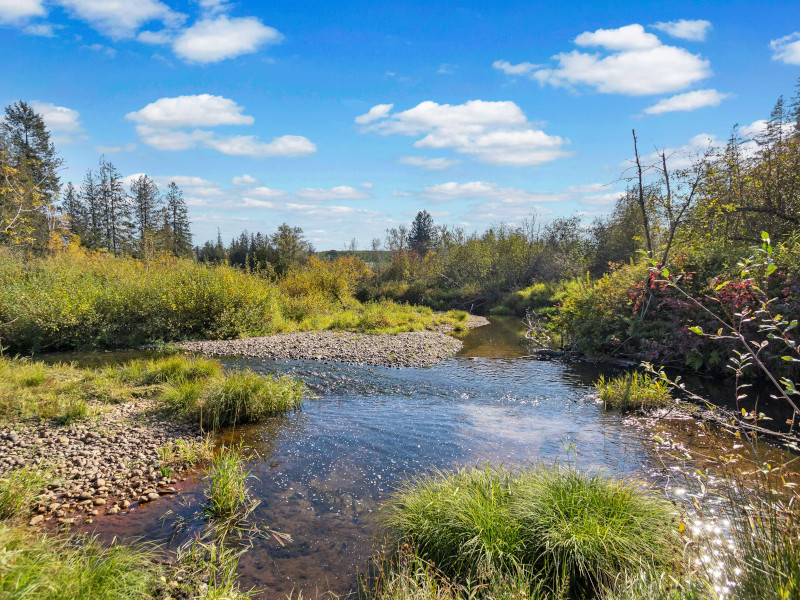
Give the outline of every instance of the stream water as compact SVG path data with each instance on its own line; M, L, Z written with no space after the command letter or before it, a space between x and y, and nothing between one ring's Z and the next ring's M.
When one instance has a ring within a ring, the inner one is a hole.
M429 368L397 369L332 363L235 359L225 361L233 368L248 367L261 372L282 371L303 378L314 392L301 411L228 434L226 441L242 442L251 455L252 492L261 502L254 516L278 531L290 534L293 541L282 547L272 541L258 540L242 561L243 585L263 589L268 597L283 597L294 590L308 596L330 590L340 594L354 590L358 571L363 572L378 540L377 518L382 500L405 478L425 471L486 464L516 466L536 461L570 461L582 468L602 469L611 474L639 477L665 487L681 470L680 460L657 455L653 434L676 441L690 453L701 456L709 441L702 427L692 420L661 420L657 424L641 419L627 419L605 410L592 399L593 383L601 372L613 375L613 370L583 362L527 360L519 336L521 324L510 318L468 332L460 354ZM131 514L100 518L92 527L102 536L142 537L174 546L186 538L171 538L170 519L160 519L168 509L180 515L190 515L202 502L202 481L188 485L181 499L167 499L135 509ZM733 445L736 440L714 437L715 446Z

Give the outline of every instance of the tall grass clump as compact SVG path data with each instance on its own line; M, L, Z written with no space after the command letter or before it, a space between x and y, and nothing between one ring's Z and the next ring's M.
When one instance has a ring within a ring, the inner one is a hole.
M223 371L222 366L219 361L205 358L178 354L173 356L146 360L137 360L131 361L119 367L111 367L112 374L123 381L138 385L151 385L183 381L193 382L221 376Z
M212 460L211 467L207 475L206 503L204 511L208 518L218 522L225 521L248 514L252 511L254 502L251 498L247 484L247 480L250 476L250 471L245 469L243 456L240 448L233 446L223 446L218 455Z
M27 466L8 472L0 479L0 521L22 520L30 513L34 500L45 487L52 481L52 477L47 471L37 467Z
M642 412L653 409L668 406L675 402L667 384L646 374L634 370L607 380L602 374L595 384L599 399L604 403L606 409L618 409L622 412L638 411Z
M420 476L402 485L392 496L383 510L382 525L396 548L409 543L422 559L432 562L446 576L460 583L471 581L490 583L506 580L527 581L530 590L547 588L556 597L593 595L603 585L645 568L670 568L680 547L671 504L634 483L581 472L571 467L537 465L528 469L516 471L490 467Z
M10 527L0 522L0 596L5 600L137 600L151 600L157 581L153 547L141 545L102 544L94 538L83 536L63 537L51 535L38 536L19 527Z
M306 393L305 385L300 381L287 376L274 375L262 376L250 370L243 370L203 382L181 380L168 386L162 397L162 401L169 410L196 420L204 427L215 430L228 426L257 422L271 415L281 414L300 407Z

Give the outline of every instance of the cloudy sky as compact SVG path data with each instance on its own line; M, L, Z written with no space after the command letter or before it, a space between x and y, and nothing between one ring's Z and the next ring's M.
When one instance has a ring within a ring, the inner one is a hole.
M791 95L800 71L800 6L795 2L517 2L239 1L209 0L0 0L0 103L28 99L44 115L67 166L62 177L77 184L103 153L127 176L146 172L162 185L174 180L186 190L196 243L215 236L218 228L226 239L244 229L269 232L282 222L301 226L319 249L340 248L355 236L363 249L388 227L410 220L425 207L441 222L478 230L497 222L518 222L534 211L546 218L577 213L588 219L607 211L624 185L617 182L631 151L631 128L636 128L644 154L663 147L677 151L674 161L724 140L737 122L745 133L757 132L779 94Z

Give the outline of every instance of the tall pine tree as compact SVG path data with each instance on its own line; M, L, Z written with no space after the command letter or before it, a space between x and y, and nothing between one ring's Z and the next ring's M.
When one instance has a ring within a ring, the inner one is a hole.
M140 248L144 244L147 237L153 235L163 223L163 218L160 218L162 202L158 187L154 181L146 175L142 175L132 181L130 188L130 197L133 215L133 222L136 229L137 241Z
M113 164L101 156L98 176L100 187L100 195L103 218L104 237L105 247L115 255L130 251L133 246L133 227L130 201L124 191L121 175Z

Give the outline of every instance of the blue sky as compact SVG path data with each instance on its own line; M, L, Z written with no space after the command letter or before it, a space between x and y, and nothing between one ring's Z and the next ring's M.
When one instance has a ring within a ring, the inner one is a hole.
M609 210L623 185L616 182L631 152L631 128L636 128L644 154L659 148L675 149L674 167L686 162L691 154L726 139L734 122L747 134L757 133L779 93L791 96L800 71L800 5L796 2L575 2L571 3L503 2L225 2L221 0L0 0L0 102L6 105L20 98L34 102L45 117L67 166L61 178L77 183L103 152L126 176L145 172L163 185L174 179L186 190L196 243L216 236L218 228L226 239L244 229L269 232L284 221L302 227L318 249L341 248L354 236L363 249L388 227L409 221L424 207L440 222L480 230L497 221L517 223L535 211L544 219L578 213L588 220Z

